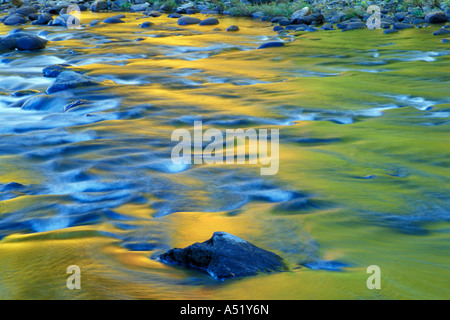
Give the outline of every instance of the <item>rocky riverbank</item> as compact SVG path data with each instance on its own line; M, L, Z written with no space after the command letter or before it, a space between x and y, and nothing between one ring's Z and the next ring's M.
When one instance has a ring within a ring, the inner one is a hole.
M412 26L422 26L427 23L444 23L450 20L450 0L434 1L406 0L402 1L310 1L232 0L188 1L176 0L162 0L158 1L130 0L60 1L6 0L0 7L0 11L6 13L0 20L6 25L21 25L29 23L36 25L66 25L71 17L68 13L72 14L89 10L93 12L141 12L148 17L157 17L164 13L169 14L174 18L179 18L183 15L187 15L199 13L206 14L223 14L237 16L247 16L275 23L284 27L294 25L293 30L306 26L314 26L327 25L322 29L329 30L331 24L350 24L340 29L346 29L363 28L373 12L368 11L369 6L378 6L381 20L381 27L387 29L394 27L396 23L399 30L410 26L398 25L398 22Z

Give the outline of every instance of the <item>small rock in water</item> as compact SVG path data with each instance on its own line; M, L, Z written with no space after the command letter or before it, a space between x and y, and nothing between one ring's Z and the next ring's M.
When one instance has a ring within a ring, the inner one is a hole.
M108 18L104 20L103 19L103 23L111 24L124 23L124 21L117 17L110 17Z
M201 20L197 18L188 16L183 16L179 18L177 22L179 26L180 25L200 24Z
M383 31L384 34L388 34L395 33L399 31L399 29L387 29Z
M182 17L182 15L178 13L172 13L168 15L168 18L178 18Z
M202 243L195 243L183 249L174 248L159 256L159 260L165 263L182 265L204 271L211 275L214 279L223 280L230 278L249 276L264 272L284 271L288 269L282 258L274 253L267 251L256 246L231 234L224 232L215 232L210 239Z
M213 17L208 17L210 18L207 18L201 21L201 22L198 24L203 26L206 25L215 25L219 24L219 20Z
M258 49L262 49L274 47L280 47L286 45L282 42L275 41L271 42L268 42L263 44L258 47Z
M236 32L240 30L238 26L234 25L229 26L226 30L228 32Z
M393 26L394 29L401 29L414 28L414 25L400 22L396 23L394 23Z
M71 70L72 66L68 64L56 64L54 65L50 65L46 67L42 70L44 78L45 77L57 77L61 72Z
M13 96L16 97L22 97L24 96L31 95L39 93L39 91L37 90L27 89L29 90L24 89L26 90L20 90L13 93Z
M57 77L52 85L47 89L47 93L49 94L69 89L92 86L101 85L101 83L88 76L82 75L73 71L62 71Z
M139 25L139 27L143 28L147 28L151 26L153 23L148 21L146 21Z
M448 34L450 33L450 29L444 28L442 28L438 30L433 33L433 35L437 35Z

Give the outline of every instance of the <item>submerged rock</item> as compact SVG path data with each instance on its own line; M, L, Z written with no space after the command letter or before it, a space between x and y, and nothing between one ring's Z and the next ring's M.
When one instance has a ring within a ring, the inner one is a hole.
M231 234L224 232L215 232L210 239L202 243L195 243L183 249L174 248L158 257L164 263L181 265L201 270L208 273L214 278L218 280L255 275L262 272L286 271L287 267L282 258L274 253L267 251L256 246Z
M101 85L101 82L97 81L89 76L82 75L76 72L72 71L63 71L57 76L53 84L47 89L47 93L49 94L69 89L92 86Z
M274 47L280 47L286 45L282 42L275 41L271 42L268 42L263 44L258 47L258 49L262 49Z

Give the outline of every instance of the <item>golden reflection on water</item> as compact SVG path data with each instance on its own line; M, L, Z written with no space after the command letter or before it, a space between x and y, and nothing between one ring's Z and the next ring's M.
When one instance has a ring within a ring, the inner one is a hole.
M126 107L146 103L170 110L175 107L173 117L203 113L220 120L224 115L277 119L265 127L279 129L283 139L280 148L280 169L278 175L266 178L287 189L298 190L313 196L319 208L297 212L282 211L275 204L255 201L245 205L235 216L225 212L178 212L162 217L155 217L155 209L145 204L126 204L115 208L116 212L133 218L121 228L104 218L95 224L27 234L11 234L0 240L0 298L29 299L91 299L102 298L181 299L443 299L450 298L448 242L449 222L443 217L423 224L428 233L420 235L399 232L383 223L377 213L387 213L402 217L424 202L430 201L423 195L448 191L449 172L443 168L448 161L448 126L422 126L422 113L412 106L385 111L382 117L361 117L356 113L363 108L392 101L381 94L410 95L440 100L448 96L448 84L434 79L448 79L448 55L433 61L399 61L371 67L373 73L362 71L357 59L367 59L374 48L394 59L396 54L424 47L437 51L447 48L429 35L430 30L405 30L397 34L383 37L380 32L358 31L340 33L296 34L297 40L282 49L256 51L255 37L262 43L272 31L269 24L254 20L223 17L219 26L223 31L228 25L237 24L242 31L233 34L197 26L179 27L172 18L136 19L140 14L128 14L124 24L103 26L93 29L97 35L107 36L110 41L94 47L83 38L53 41L48 50L67 50L75 48L88 58L109 54L113 55L146 54L147 58L131 58L119 65L96 62L81 66L92 76L112 75L117 78L141 75L153 81L116 85L105 91L123 97ZM155 260L158 250L130 251L120 245L120 240L107 235L125 235L127 225L140 225L143 234L157 230L163 234L167 248L182 247L209 239L214 231L226 231L285 257L292 271L217 283L199 272L164 265ZM160 121L163 117L120 120L110 120L69 128L74 133L89 129L101 134L130 135L150 140L168 139L177 125ZM20 157L1 156L0 183L17 182L24 184L42 184L44 177ZM209 184L189 172L176 174L158 173L163 177L192 187L191 201L208 201ZM298 265L305 256L316 254L315 247L308 248L308 242L316 242L321 259L345 261L350 266L339 272L312 270ZM51 195L26 195L0 202L0 215L38 205L42 201L60 201ZM324 110L353 112L356 122L343 125L328 121L304 121L295 115L318 113ZM195 60L183 58L189 51L171 55L163 54L184 47L204 47L223 43L242 47L217 52ZM66 289L66 267L73 264L80 265L82 272L82 291ZM373 264L380 265L382 272L382 290L368 290L366 268ZM331 143L299 144L287 138L337 139ZM283 125L280 110L287 106L301 106ZM82 23L105 18L107 14L82 13ZM146 20L155 22L156 26L144 31L136 26ZM93 152L79 156L93 161L103 156ZM399 167L407 170L410 175L394 176ZM440 104L434 110L448 111L448 105ZM91 174L103 174L102 169L92 167ZM435 212L431 202L424 212ZM139 172L152 177L152 169ZM0 32L4 33L11 28L1 25ZM254 166L249 166L246 171L259 172ZM133 42L138 37L147 37L143 42ZM377 179L359 179L373 174ZM68 33L83 34L83 30L75 30ZM348 54L348 59L334 57ZM173 29L161 28L163 23Z

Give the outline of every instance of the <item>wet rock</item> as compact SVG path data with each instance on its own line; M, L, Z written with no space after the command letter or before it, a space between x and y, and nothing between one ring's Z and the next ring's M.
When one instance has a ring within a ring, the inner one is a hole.
M145 3L143 4L139 4L133 5L130 7L130 11L133 12L137 12L144 11L149 7L149 3Z
M56 78L53 84L47 89L47 93L49 94L69 89L101 85L101 83L92 78L88 76L82 75L73 71L62 71Z
M281 26L277 25L278 26L274 26L273 31L278 32L278 31L282 31L285 29Z
M210 239L202 243L195 243L183 249L174 248L159 256L159 260L165 263L181 265L201 270L207 273L217 280L223 280L231 278L255 275L259 273L283 271L288 269L282 258L274 253L267 251L256 246L231 234L224 232L215 232Z
M344 25L346 26L341 30L343 31L347 31L351 30L362 29L366 28L366 24L362 22L351 22Z
M327 24L323 26L322 25L321 29L327 31L334 30L333 25L331 24Z
M294 24L302 24L311 25L314 21L314 23L319 25L323 23L324 21L324 17L322 14L318 13L314 14L308 15L307 16L301 17L300 18L291 20L291 23Z
M193 17L187 16L183 16L179 18L177 22L179 26L180 25L185 25L198 24L202 21L200 19Z
M0 38L0 52L4 51L8 51L16 49L17 45L17 39L9 37L4 37L6 38Z
M30 89L26 90L21 90L17 91L12 94L15 97L21 97L25 96L32 95L39 93L39 91L37 90L33 90Z
M304 17L312 14L312 12L310 8L309 7L305 7L300 10L298 10L291 15L291 20L297 20Z
M152 24L153 26L153 23L148 21L146 21L139 25L139 27L143 28L147 28L151 26Z
M5 51L17 49L22 50L37 50L45 48L48 41L35 35L30 34L19 31L21 30L15 31L13 30L8 36L0 39L0 51Z
M117 17L110 17L102 21L103 23L110 24L124 23L124 21Z
M64 106L63 111L66 112L79 106L87 103L87 100L80 99L82 100L77 100Z
M100 20L93 20L88 24L92 27L100 23Z
M146 14L146 15L150 17L159 17L163 14L161 12L157 11L152 11Z
M53 20L53 16L51 14L45 13L41 13L36 20L31 23L34 25L46 25L51 21Z
M450 33L450 29L444 28L440 28L442 29L439 29L432 34L435 35L439 35L448 34Z
M35 95L26 100L23 104L21 108L23 110L49 110L60 109L61 107L61 99L58 97L47 95L42 94L38 95Z
M4 20L4 25L12 26L13 25L21 25L26 23L28 21L21 15L17 14L13 14L9 16Z
M384 34L388 34L395 33L399 31L399 29L387 29L383 31Z
M54 64L56 65L51 65L44 68L42 71L44 77L56 77L62 72L71 70L72 66L68 64Z
M405 23L397 22L398 23L394 23L393 26L394 29L398 29L402 30L400 29L414 28L414 25Z
M238 26L234 25L229 26L226 30L228 32L236 32L240 30Z
M394 17L397 18L398 21L403 21L406 17L409 14L406 12L398 12L394 14Z
M22 50L35 50L44 49L46 46L47 42L48 41L37 36L31 35L29 36L23 36L18 38L17 41L17 49Z
M268 42L263 44L258 47L258 49L263 49L275 47L280 47L286 45L282 42L275 41L271 42Z
M210 18L207 18L203 20L198 24L204 26L211 25L215 25L219 24L219 20L213 17L208 17Z
M434 12L428 13L425 17L425 21L428 23L443 23L447 21L447 17L443 11L436 11L438 12Z
M16 9L15 13L22 15L22 16L27 17L32 14L38 12L35 7L31 6L23 6L18 9Z
M168 18L178 18L182 17L182 15L178 13L172 13L168 15Z
M108 5L106 1L102 0L96 0L91 4L90 9L93 12L97 12L104 11L108 10Z

